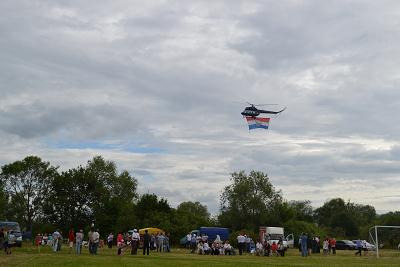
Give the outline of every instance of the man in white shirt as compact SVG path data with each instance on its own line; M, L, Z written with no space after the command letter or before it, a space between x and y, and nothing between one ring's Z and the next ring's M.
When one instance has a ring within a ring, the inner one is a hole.
M92 235L93 243L93 254L97 254L97 251L100 239L99 240L100 235L99 234L98 229L94 231Z
M131 255L137 255L137 251L140 239L140 236L138 232L137 233L137 229L134 229L134 230L131 237L131 247L132 247L131 251Z
M238 244L239 248L239 255L242 255L245 245L245 240L246 240L245 236L244 236L240 233L237 237Z
M189 232L186 236L186 244L187 248L191 249L190 248L190 244L191 240L192 237L190 233Z

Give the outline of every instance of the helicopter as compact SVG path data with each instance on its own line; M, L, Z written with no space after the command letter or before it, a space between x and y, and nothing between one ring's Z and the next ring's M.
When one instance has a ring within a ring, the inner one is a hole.
M241 113L243 116L256 117L263 113L266 114L278 114L282 112L286 109L286 107L281 110L277 111L272 111L259 109L255 106L273 105L276 105L274 104L269 104L257 105L246 102L251 106L246 107L242 113Z

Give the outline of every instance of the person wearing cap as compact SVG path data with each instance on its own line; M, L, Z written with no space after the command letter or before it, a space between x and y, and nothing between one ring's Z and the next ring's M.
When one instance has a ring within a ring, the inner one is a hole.
M137 230L138 229L134 229L131 237L131 255L137 255L137 251L140 239L140 236Z

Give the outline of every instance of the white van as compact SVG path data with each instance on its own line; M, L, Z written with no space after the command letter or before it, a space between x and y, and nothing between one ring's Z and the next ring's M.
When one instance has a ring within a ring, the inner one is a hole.
M278 243L280 239L282 239L285 250L288 248L293 248L294 246L294 238L293 234L290 234L285 237L284 234L284 228L280 227L269 227L261 226L259 229L259 233L262 244L264 241L268 241L271 245L273 242Z

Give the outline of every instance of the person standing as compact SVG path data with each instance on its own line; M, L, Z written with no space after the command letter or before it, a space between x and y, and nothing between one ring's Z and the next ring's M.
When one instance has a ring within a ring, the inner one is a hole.
M92 235L93 242L92 251L93 249L92 254L97 254L97 251L100 239L99 231L98 229L94 231Z
M59 238L61 235L57 229L54 233L53 231L52 238L53 242L52 244L54 253L55 252L59 251L58 250L58 243L60 242Z
M335 255L336 253L336 239L334 238L332 238L330 242L332 243L330 245L332 250L332 254Z
M140 237L139 232L138 234L137 229L134 229L131 237L131 255L137 255L137 250L139 245Z
M238 244L239 250L239 255L242 255L243 253L243 252L245 245L245 236L241 235L243 234L241 232L237 237Z
M111 249L113 244L113 240L114 236L113 233L110 233L107 238L107 244L108 248L109 248Z
M327 237L323 242L323 255L326 255L324 256L328 255L329 251L329 242Z
M59 233L57 245L57 252L60 251L61 251L63 238L62 233L63 235L62 231L59 231Z
M170 252L170 248L169 237L169 233L166 233L165 236L164 245L165 243L165 250L166 252Z
M149 255L150 244L150 240L151 238L149 234L148 235L148 231L146 228L145 233L143 237L143 255L145 255L147 251L147 255Z
M303 233L302 234L300 237L301 251L301 253L302 257L306 257L308 253L307 244L307 238L308 240L307 234Z
M316 253L319 254L320 254L320 240L319 236L316 236L315 241L316 239Z
M310 256L311 256L312 242L311 235L307 235L307 255Z
M124 247L124 242L122 233L118 233L117 238L117 246L118 250L117 254L120 255L122 255L123 245Z
M84 236L83 231L81 228L80 231L76 233L75 237L76 245L76 252L77 254L81 254L82 243L83 241Z
M74 230L71 228L68 234L69 248L69 253L71 253L71 251L72 251L75 239L75 237Z
M191 249L191 253L194 253L197 247L196 236L196 234L193 234L191 238L191 246L190 244Z
M89 253L92 254L93 254L93 231L92 227L88 233L88 245Z
M190 248L191 239L191 235L189 232L186 236L186 245L189 250Z
M250 236L245 235L246 250L247 253L250 253L251 245L250 247L251 240Z
M164 252L164 244L165 238L163 233L159 233L157 237L157 252Z
M356 242L357 253L356 251L355 255L359 254L359 256L361 256L362 244L361 240L359 238Z

